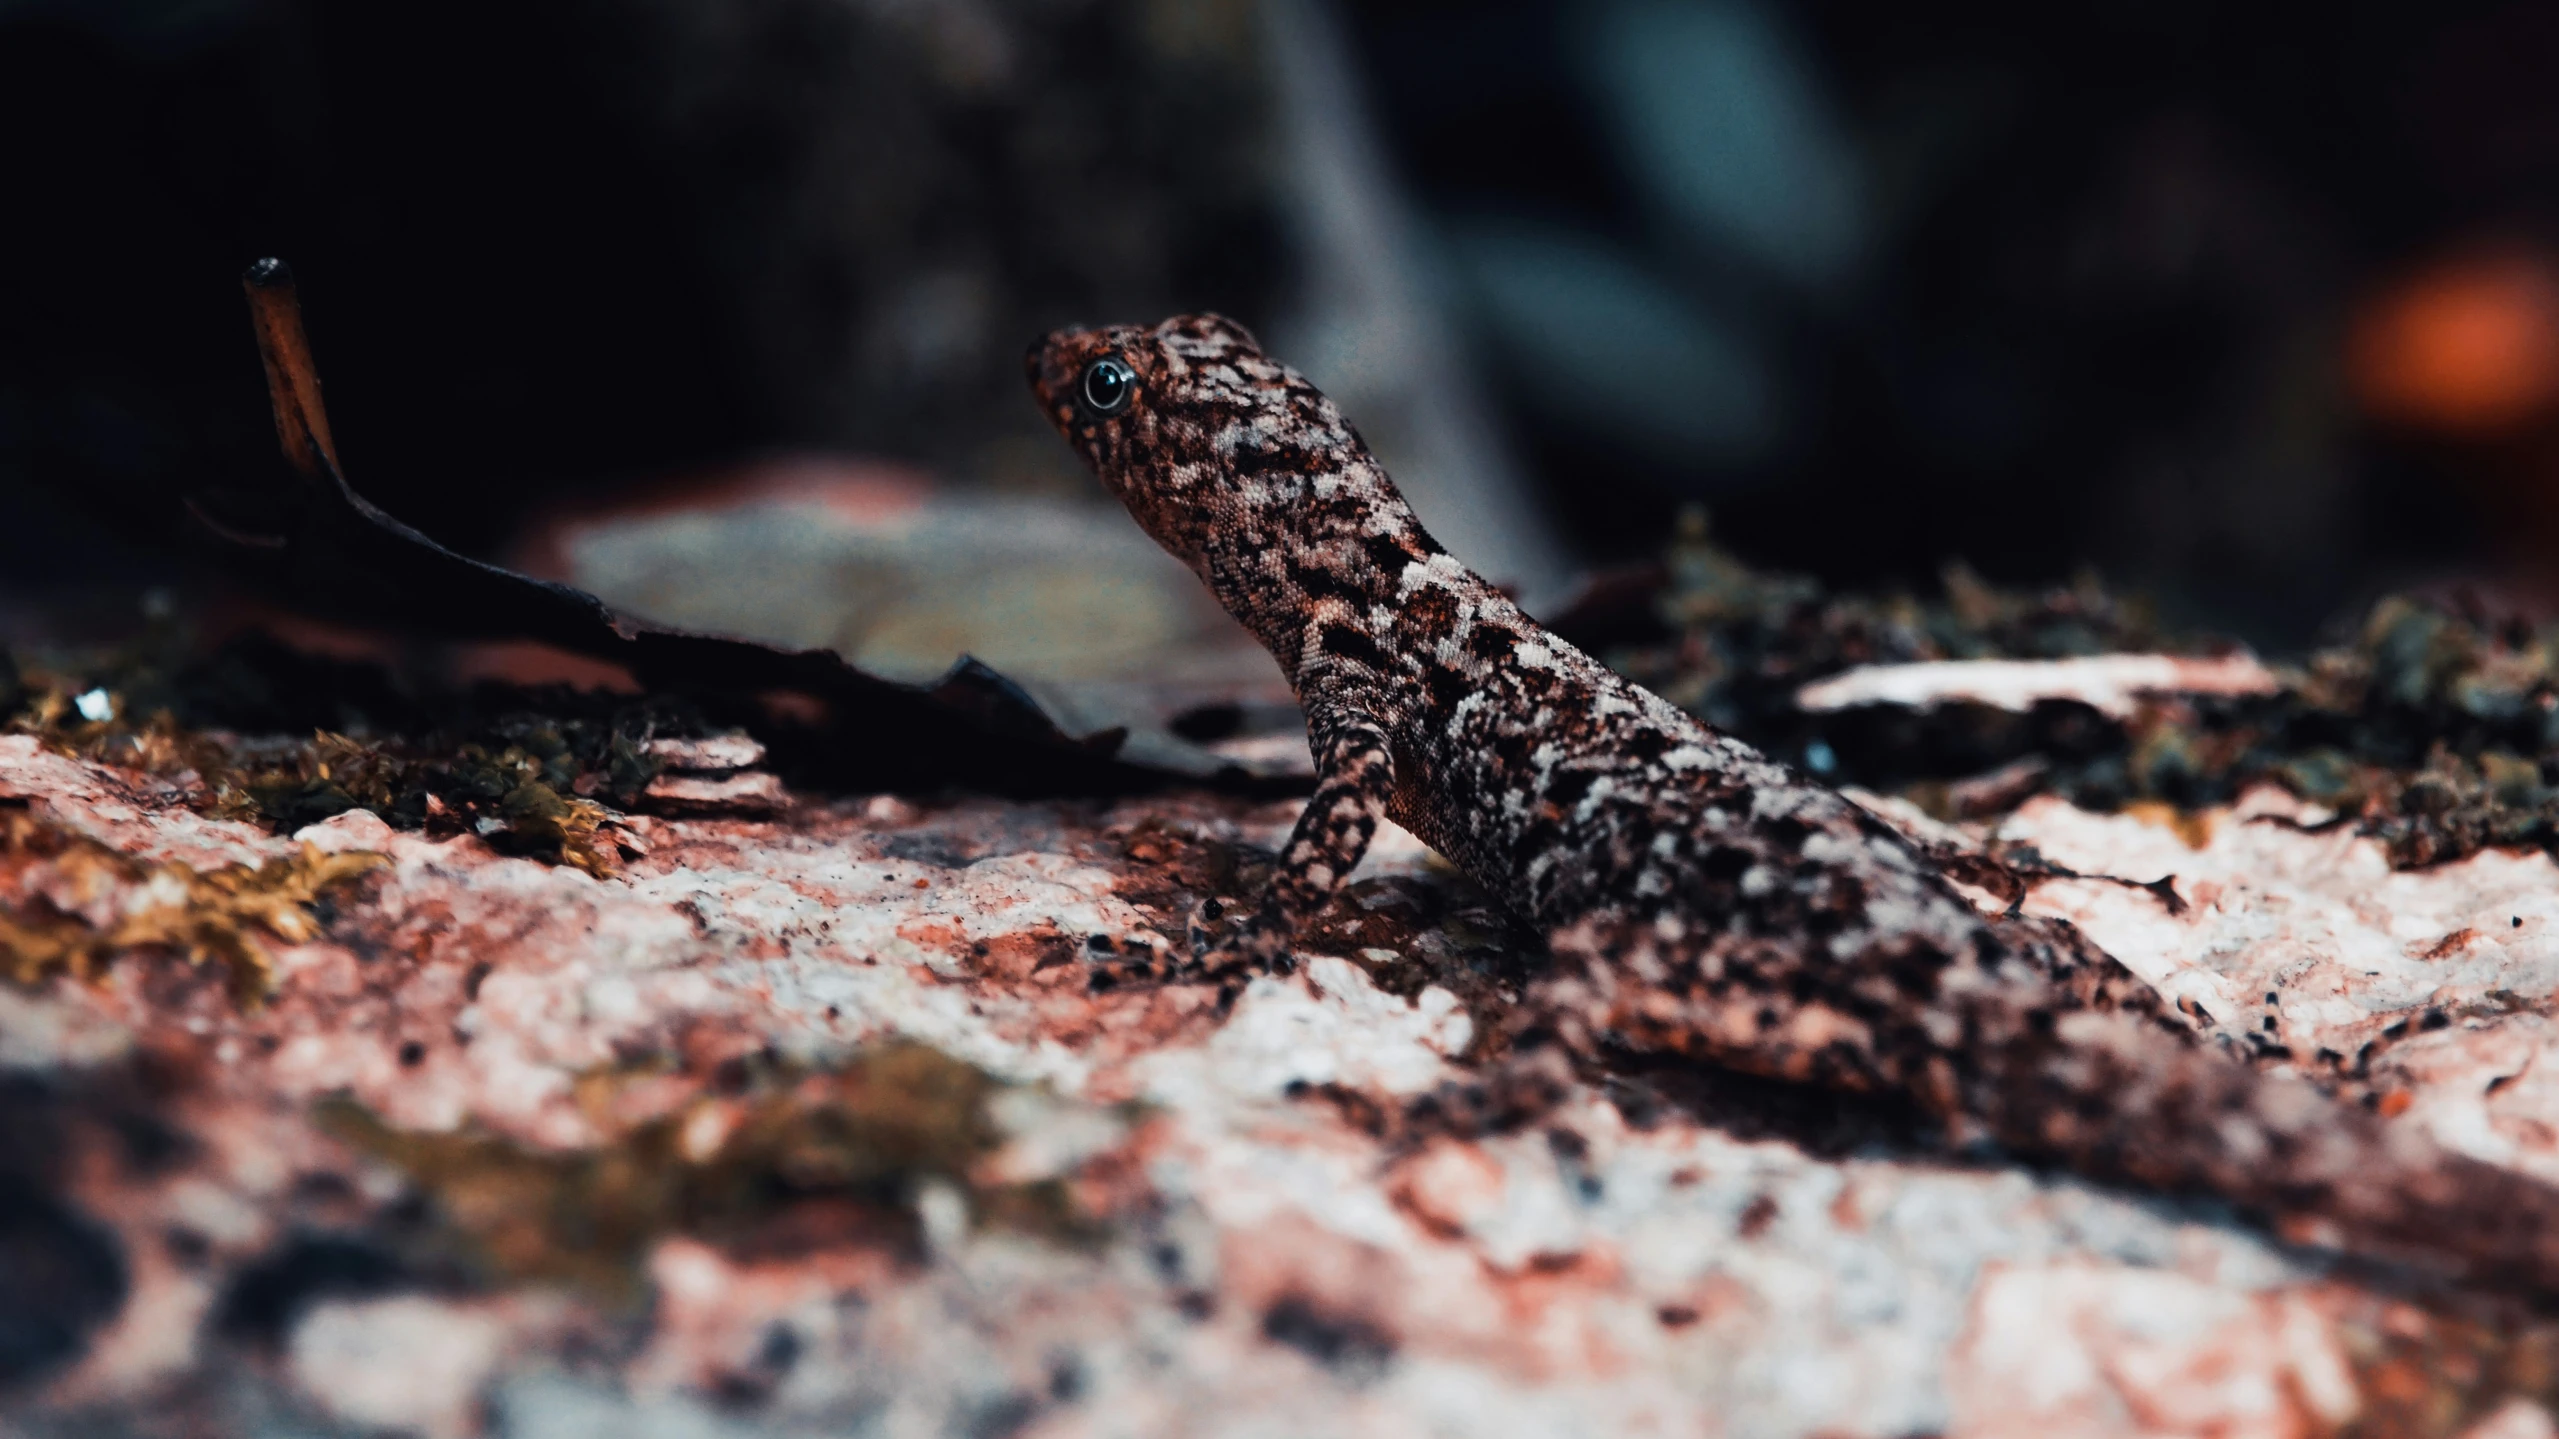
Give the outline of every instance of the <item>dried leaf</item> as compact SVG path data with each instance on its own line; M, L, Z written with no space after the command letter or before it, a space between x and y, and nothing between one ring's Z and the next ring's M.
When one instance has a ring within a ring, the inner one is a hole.
M816 702L826 733L810 750L858 783L914 789L957 784L1007 794L1115 794L1203 784L1257 794L1303 790L1298 780L1256 778L1233 766L1195 775L1119 759L1124 730L1069 737L1021 687L966 655L931 687L901 684L860 670L829 650L787 650L731 637L665 628L618 613L591 594L458 555L378 509L352 489L340 468L289 269L273 259L259 261L244 277L280 439L293 479L251 496L232 495L226 518L202 496L189 502L207 529L230 546L242 572L262 579L285 601L323 618L438 636L535 640L620 665L652 689L748 696L787 693Z

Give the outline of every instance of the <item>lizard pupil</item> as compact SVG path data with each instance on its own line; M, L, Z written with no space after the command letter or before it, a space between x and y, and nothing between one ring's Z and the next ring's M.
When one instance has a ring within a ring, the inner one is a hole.
M1087 411L1100 418L1115 415L1126 408L1133 397L1135 386L1135 372L1123 361L1112 356L1094 360L1084 369L1079 386L1080 398Z

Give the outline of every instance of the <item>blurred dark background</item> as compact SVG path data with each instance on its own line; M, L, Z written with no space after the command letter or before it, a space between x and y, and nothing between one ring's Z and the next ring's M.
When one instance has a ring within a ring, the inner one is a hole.
M255 484L278 464L236 276L261 254L294 263L349 473L383 506L462 549L501 554L538 515L797 453L886 458L983 494L1089 494L1020 392L1020 347L1050 325L1213 307L1234 312L1341 396L1462 553L1545 594L1583 567L1649 554L1690 502L1746 557L1856 583L1923 582L1954 556L2001 580L2051 581L2085 565L2158 596L2173 617L2283 645L2381 585L2459 577L2532 601L2559 570L2559 8L2527 3L1940 5L1634 0L465 0L424 9L308 0L0 0L0 638L130 607L146 587L213 583L179 497Z

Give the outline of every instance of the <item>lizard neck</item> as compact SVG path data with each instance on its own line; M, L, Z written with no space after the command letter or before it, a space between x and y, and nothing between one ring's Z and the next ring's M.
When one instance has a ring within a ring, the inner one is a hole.
M1300 689L1313 677L1301 671L1306 635L1316 625L1352 630L1381 641L1395 622L1406 566L1446 554L1426 531L1378 464L1353 442L1344 464L1312 471L1231 469L1241 513L1202 541L1200 571L1223 606L1258 637Z

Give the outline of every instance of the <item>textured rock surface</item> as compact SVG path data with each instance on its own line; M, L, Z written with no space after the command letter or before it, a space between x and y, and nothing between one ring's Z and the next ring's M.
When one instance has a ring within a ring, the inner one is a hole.
M1803 687L1795 696L1798 707L1815 713L1878 703L1923 708L1964 700L2022 713L2045 701L2071 700L2118 719L2133 716L2143 696L2167 694L2264 695L2278 692L2278 678L2248 655L2202 658L2171 655L2112 654L2060 660L1956 660L1859 667Z
M1938 1148L1903 1115L1663 1069L1544 1076L1510 1052L1507 1003L1529 959L1495 913L1408 840L1386 844L1290 978L1258 979L1226 1005L1206 986L1089 991L1088 954L1163 941L1198 892L1248 882L1291 810L1175 798L1102 805L800 798L781 816L633 819L640 856L606 879L344 815L287 838L193 815L166 784L60 756L0 737L0 804L141 858L203 868L321 852L374 851L388 863L317 905L318 939L268 945L277 981L263 1005L235 1003L221 973L149 951L121 956L95 980L0 992L0 1390L23 1432L1054 1435L2545 1434L2559 1335L2518 1311L2286 1248L2215 1209L2112 1191ZM2035 801L2000 828L2079 876L2039 883L2029 907L2069 916L2171 993L2481 1156L2559 1175L2559 1089L2540 1066L2559 969L2559 875L2538 852L2393 873L2378 846L2269 793L2179 826ZM20 866L0 905L33 905L43 867Z

